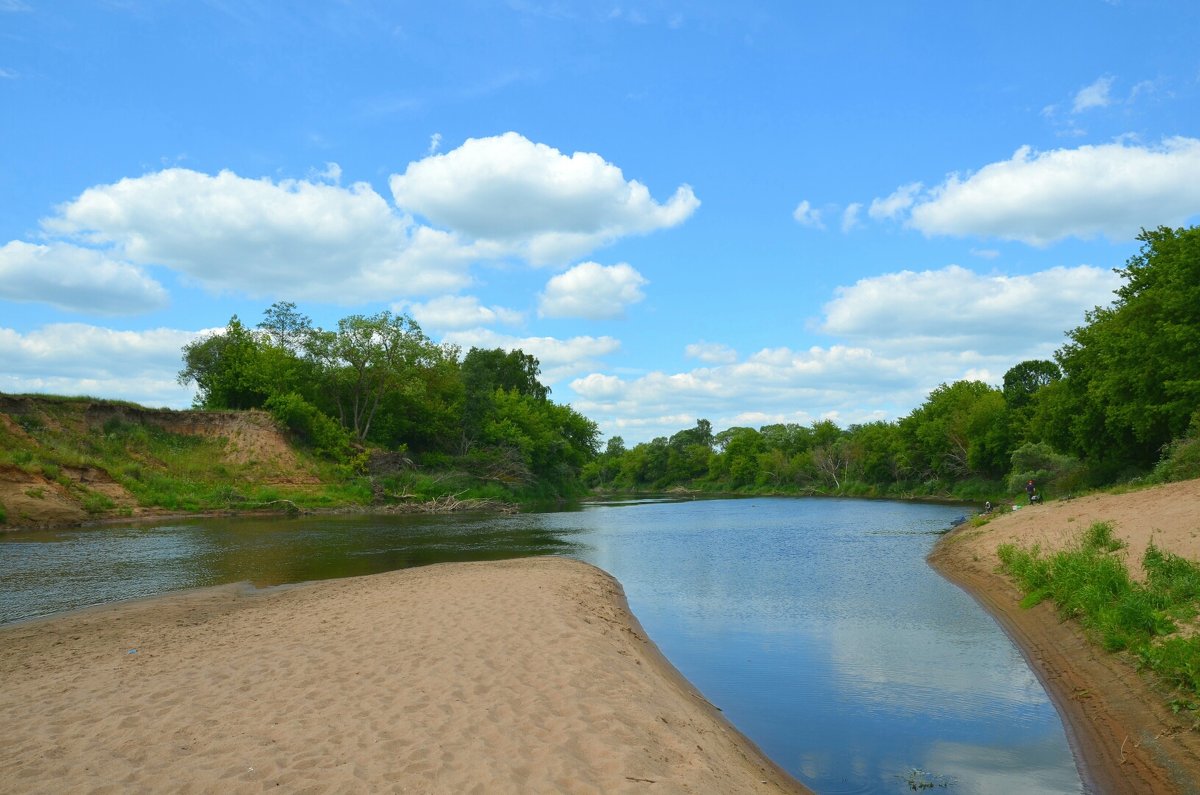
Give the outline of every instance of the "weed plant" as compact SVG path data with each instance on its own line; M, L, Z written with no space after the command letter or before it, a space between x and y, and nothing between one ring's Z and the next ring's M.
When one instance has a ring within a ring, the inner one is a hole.
M1113 537L1110 523L1097 522L1083 532L1076 546L1049 556L1042 555L1039 548L1021 549L1008 543L997 549L1004 570L1015 578L1026 595L1021 604L1027 608L1051 598L1062 617L1077 619L1088 634L1110 652L1125 652L1183 694L1170 703L1178 711L1185 709L1200 719L1200 635L1180 629L1192 625L1200 608L1200 566L1184 558L1158 549L1152 542L1141 560L1146 582L1133 581L1122 559L1115 554L1126 545Z

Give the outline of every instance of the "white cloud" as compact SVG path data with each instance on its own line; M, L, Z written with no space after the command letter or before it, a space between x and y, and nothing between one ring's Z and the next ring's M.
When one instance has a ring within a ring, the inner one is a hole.
M923 272L906 271L862 279L852 286L838 288L832 301L825 305L822 331L878 351L920 353L936 350L956 350L988 355L1010 355L1049 342L1061 342L1065 331L1084 322L1084 310L1110 303L1120 280L1111 270L1084 265L1075 267L1060 267L1024 276L982 275L958 266Z
M520 350L537 358L541 364L542 381L551 384L559 382L600 366L599 358L617 351L620 347L620 341L608 336L596 337L582 336L565 339L549 337L518 337L505 335L486 329L471 329L447 334L442 341L461 346L465 350L474 347L487 349L502 348L506 350Z
M852 203L844 209L842 216L841 225L842 232L849 232L861 225L860 216L863 206L861 203Z
M594 372L569 383L576 396L570 404L599 423L605 435L621 434L633 442L676 432L699 417L709 419L717 429L738 425L777 422L808 422L832 412L847 422L862 422L896 414L920 402L925 393L912 383L920 376L954 369L923 362L914 373L913 363L902 356L880 356L865 348L837 345L827 348L815 347L801 351L784 348L764 349L742 361L676 373L654 372L628 379Z
M873 200L867 214L874 220L893 219L907 211L913 204L922 187L919 181L900 187L889 196L883 199L877 198Z
M59 243L39 245L13 241L0 248L0 298L25 302L43 302L64 310L108 315L129 314L150 311L168 305L167 291L140 268L125 262L116 261L95 250Z
M894 273L866 279L840 289L826 307L820 330L837 338L834 344L799 350L788 347L764 348L741 360L722 355L726 346L707 342L688 346L687 353L709 364L681 373L654 372L629 378L593 371L570 382L573 406L598 422L605 434L622 434L630 443L675 432L689 424L663 418L708 418L717 429L738 425L758 426L775 422L807 423L827 417L844 424L897 418L921 403L937 385L967 378L997 385L1010 367L1027 358L1048 358L1065 341L1064 331L1083 322L1085 310L1108 303L1120 279L1108 269L1080 266L1018 276L979 275L956 265L935 271Z
M357 301L451 290L467 284L466 268L481 252L460 244L451 234L413 225L409 219L397 215L369 185L360 182L348 188L299 180L248 179L225 170L213 176L177 167L88 189L41 223L49 234L111 248L114 256L135 264L159 264L178 271L214 291L238 290L253 295L287 294L298 299Z
M335 185L340 183L343 172L339 164L335 162L327 162L324 170L317 175L320 179Z
M821 215L821 211L812 207L808 200L803 200L798 205L793 212L793 217L800 225L812 228L821 229L825 228Z
M52 324L27 333L0 327L0 360L5 364L0 376L0 392L49 392L59 394L86 394L96 397L131 400L145 404L182 408L190 405L193 391L178 384L175 379L182 365L182 346L206 333L162 328L143 331L123 331L82 324Z
M1073 99L1072 112L1076 114L1089 109L1099 107L1105 107L1112 104L1110 93L1114 81L1112 77L1106 76L1098 79L1078 92Z
M703 362L714 364L728 364L737 361L737 352L729 346L721 343L712 343L702 341L685 346L685 355L690 358L698 359Z
M342 168L332 161L305 179L250 179L226 170L214 175L176 167L89 188L40 222L50 248L59 254L86 245L108 264L70 282L96 281L119 270L134 279L124 288L126 304L135 292L152 299L153 284L140 267L163 266L214 292L344 303L404 299L456 291L470 284L469 268L476 263L520 257L536 264L556 262L632 234L642 234L683 222L700 204L688 186L681 186L667 204L656 203L642 184L624 179L620 169L592 153L564 154L511 132L500 137L469 140L459 149L412 163L404 175L393 175L391 183L401 208L393 207L366 182L341 187ZM411 208L450 228L443 230L421 225L405 212ZM65 284L64 265L55 267L59 282ZM436 133L430 147L441 144Z
M531 141L512 131L496 137L469 139L457 149L410 163L404 174L392 175L390 185L397 205L467 237L522 256L535 264L562 263L631 234L642 234L683 223L700 204L689 186L681 185L669 201L659 205L642 183L624 178L621 169L593 153L577 152L568 156L551 147Z
M1200 212L1200 139L1176 137L1151 147L1120 143L1038 152L1022 146L1010 159L990 164L964 179L955 174L917 200L912 208L908 223L927 235L979 235L1019 241L1041 246L1071 236L1088 239L1102 234L1114 240L1131 240L1141 227L1180 226Z
M435 155L440 149L442 141L442 134L434 132L431 136L427 152L428 155Z
M643 300L645 296L641 289L649 282L636 270L626 263L604 266L594 262L584 262L549 280L539 302L539 315L544 317L602 319L621 317L629 305Z
M443 330L453 330L480 327L494 324L515 325L524 322L524 314L518 311L498 306L484 307L476 296L442 296L426 302L395 306L394 311L409 311L422 327Z

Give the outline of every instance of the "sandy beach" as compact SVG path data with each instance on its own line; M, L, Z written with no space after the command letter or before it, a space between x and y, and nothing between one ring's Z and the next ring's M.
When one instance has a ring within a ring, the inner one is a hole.
M586 564L558 557L490 563L450 564L255 592L242 586L226 586L94 609L0 629L0 725L5 726L0 762L6 792L358 792L773 793L806 791L728 724L661 656L634 619L616 580Z
M1089 784L1099 793L1200 793L1200 734L1186 726L1167 706L1168 698L1125 657L1107 653L1089 643L1075 623L1060 621L1053 606L1045 603L1028 610L1018 606L1021 595L1013 583L997 572L997 548L1006 542L1028 547L1038 544L1045 553L1071 545L1094 521L1112 522L1115 536L1129 545L1122 553L1132 574L1141 575L1140 561L1151 539L1160 548L1196 561L1200 559L1200 479L1125 494L1098 495L1028 507L1002 515L978 529L964 525L942 539L929 559L933 566L974 596L995 617L1020 647L1056 704Z

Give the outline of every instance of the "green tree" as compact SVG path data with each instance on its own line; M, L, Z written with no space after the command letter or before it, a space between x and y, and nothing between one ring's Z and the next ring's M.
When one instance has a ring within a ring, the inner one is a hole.
M540 363L536 358L520 350L484 349L472 347L463 359L460 370L464 391L462 411L462 449L467 450L479 438L487 418L495 411L495 395L497 391L513 391L536 400L545 401L551 391L539 381Z
M178 373L178 381L183 386L195 381L198 389L195 401L195 407L216 410L260 408L275 390L262 366L262 346L252 330L246 328L235 314L223 331L211 334L186 344L183 349L184 368Z
M957 480L980 473L998 475L1007 470L1003 396L998 390L981 382L963 380L950 385L943 384L933 390L923 404L901 420L899 424L904 444L903 459L916 476L923 479Z
M1060 379L1062 375L1061 369L1054 362L1046 360L1026 360L1009 369L1005 374L1003 380L1003 396L1008 406L1015 409L1023 407L1029 403L1035 393L1042 388Z
M1061 412L1069 423L1071 449L1114 473L1124 467L1148 468L1156 461L1164 445L1185 433L1193 413L1200 405L1200 227L1173 230L1163 227L1138 235L1144 246L1118 273L1126 279L1111 307L1097 307L1086 315L1087 323L1069 333L1070 341L1055 355L1066 377L1067 387L1058 397L1072 410Z
M393 391L411 391L417 388L417 368L430 362L434 347L411 318L385 311L372 316L352 315L339 320L337 332L317 331L310 336L309 346L316 358L324 364L324 388L332 393L341 423L360 441L366 439L383 396Z

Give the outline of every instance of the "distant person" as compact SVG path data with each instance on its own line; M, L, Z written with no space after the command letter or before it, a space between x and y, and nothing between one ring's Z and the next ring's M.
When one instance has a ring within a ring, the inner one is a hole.
M1034 482L1031 478L1027 483L1025 487L1028 499L1031 504L1034 502L1034 498L1036 491Z

